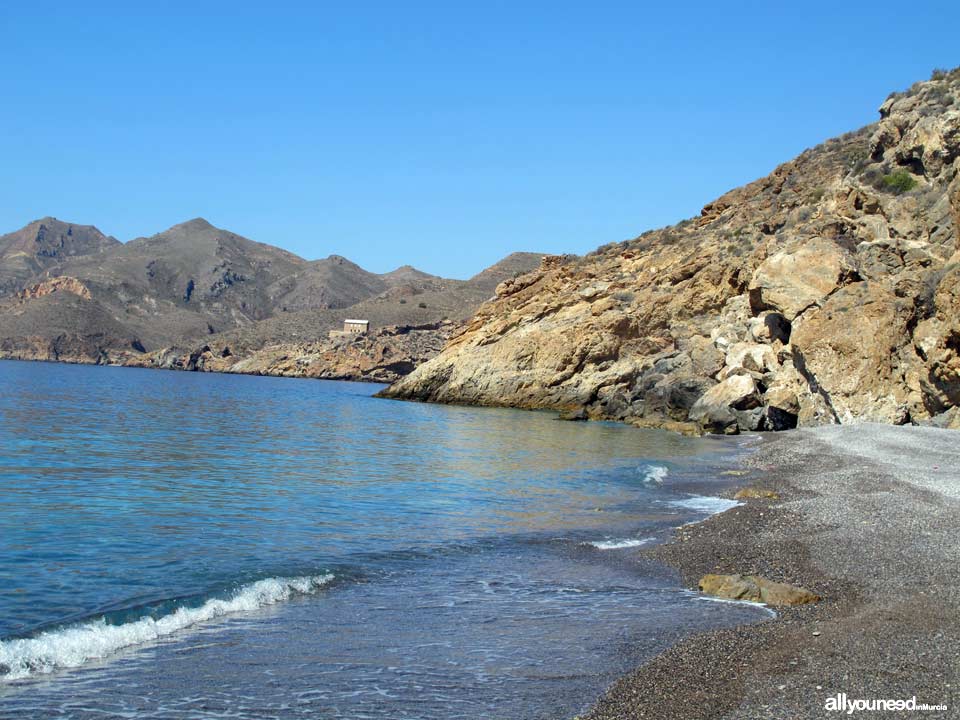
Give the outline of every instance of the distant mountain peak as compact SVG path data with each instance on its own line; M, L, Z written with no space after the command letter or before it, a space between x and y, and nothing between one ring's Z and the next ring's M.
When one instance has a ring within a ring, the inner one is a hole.
M435 276L420 270L409 264L405 264L389 272L385 273L381 276L389 282L395 284L395 283L412 282L438 278Z
M204 218L200 217L197 217L176 225L172 229L180 229L198 231L212 229L217 229L211 223Z

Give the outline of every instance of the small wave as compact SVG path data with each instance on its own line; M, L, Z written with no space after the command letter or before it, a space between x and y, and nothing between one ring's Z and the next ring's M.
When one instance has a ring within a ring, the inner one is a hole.
M91 660L105 657L122 649L142 644L171 635L188 627L223 616L252 611L258 608L282 602L296 595L313 594L334 578L331 574L326 575L285 578L269 578L241 586L231 597L224 599L214 598L195 608L182 607L171 613L157 618L146 617L119 625L112 625L100 620L50 631L31 638L0 641L0 680L18 680L37 674L49 673L58 669L78 667Z
M718 497L706 496L692 496L682 500L670 501L671 506L672 505L710 514L717 514L738 506L742 504L738 501Z
M656 538L649 537L640 539L628 539L596 541L584 543L601 550L607 550L620 549L641 546L653 542Z
M744 600L737 600L701 595L697 595L695 599L704 601L754 607L766 611L770 616L777 617L777 612L763 603L754 601Z
M668 468L664 466L650 465L646 465L640 468L643 473L643 482L660 485L668 474Z

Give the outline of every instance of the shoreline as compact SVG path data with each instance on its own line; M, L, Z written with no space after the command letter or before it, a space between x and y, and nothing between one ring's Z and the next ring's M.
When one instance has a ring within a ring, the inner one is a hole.
M754 574L807 588L824 598L816 604L777 608L777 616L767 621L691 635L615 682L581 719L586 720L749 718L823 718L826 699L845 692L852 699L901 699L948 706L946 710L923 712L924 717L956 717L960 683L960 596L954 586L960 563L960 451L952 431L907 426L853 425L804 429L768 435L741 460L740 486L771 490L780 496L775 500L753 500L697 523L676 529L667 543L639 550L638 555L676 568L685 587L696 589L699 578L708 573Z
M924 713L929 717L954 717L960 694L960 596L954 587L960 564L960 444L956 432L924 427L863 424L809 428L759 435L733 463L728 485L738 486L716 494L730 498L739 487L754 487L778 493L778 500L757 499L675 530L667 543L637 549L638 556L677 569L683 587L696 588L699 578L708 573L754 574L807 588L824 598L814 605L777 609L777 618L689 636L616 681L581 719L586 720L749 718L821 718L825 700L844 692L851 698L918 699L919 703L947 704L947 711Z
M86 359L53 359L9 357L0 357L0 361L95 367L159 371L167 371L175 373L224 375L252 377L264 377L315 381L350 382L388 386L387 382L364 377L317 377L302 375L275 373L267 373L256 371L235 371L210 369L170 367L107 362L103 363Z

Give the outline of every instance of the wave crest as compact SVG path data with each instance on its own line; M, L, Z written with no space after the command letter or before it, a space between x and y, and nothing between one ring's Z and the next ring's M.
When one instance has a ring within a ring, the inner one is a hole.
M742 505L739 501L719 497L692 495L685 499L680 500L668 501L671 505L712 515L724 512L732 508Z
M333 574L287 578L268 578L241 586L233 595L226 599L214 598L195 608L182 607L167 615L156 618L146 617L119 625L108 624L103 619L54 630L29 638L0 641L0 680L16 680L65 668L78 667L91 660L106 657L122 649L146 643L175 633L191 626L224 616L253 611L258 608L282 602L294 596L314 593L332 580Z
M593 541L585 543L600 550L611 550L642 546L656 540L652 536L647 538L625 539L618 539L598 541Z
M655 465L646 465L641 468L644 473L643 480L645 483L658 485L662 484L669 472L667 467Z

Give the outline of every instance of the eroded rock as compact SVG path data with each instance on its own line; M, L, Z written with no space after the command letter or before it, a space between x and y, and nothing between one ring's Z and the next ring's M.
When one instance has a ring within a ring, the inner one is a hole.
M859 278L854 260L850 253L832 241L821 238L813 238L799 245L796 249L780 251L765 260L756 270L749 286L751 308L758 313L764 310L775 310L788 321L792 321L805 310L816 305L841 286Z
M960 269L960 153L960 71L915 86L883 103L879 125L829 141L705 206L701 217L541 269L533 282L486 305L440 355L388 390L387 396L441 401L561 409L582 405L590 418L611 418L648 426L691 423L703 430L726 433L867 420L892 423L933 421L960 403Z
M774 582L758 576L754 576L707 574L699 582L699 589L706 594L724 599L760 602L774 606L794 606L817 602L822 598L803 588L783 583Z

